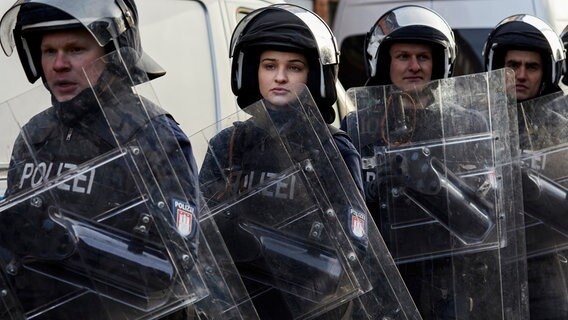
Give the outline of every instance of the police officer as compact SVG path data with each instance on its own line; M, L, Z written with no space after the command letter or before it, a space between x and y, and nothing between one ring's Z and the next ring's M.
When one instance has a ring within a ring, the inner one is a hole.
M303 8L289 5L274 5L253 12L243 19L233 33L231 51L232 59L232 88L240 107L244 108L261 99L265 102L272 121L279 130L302 130L294 127L293 113L287 112L284 106L295 98L292 94L298 84L306 84L325 122L333 123L335 116L332 106L336 99L335 83L337 78L338 50L329 27L313 13ZM251 189L260 182L258 178L280 172L288 166L277 158L278 143L255 133L261 130L254 124L261 120L254 117L247 121L238 123L214 136L209 142L210 148L204 160L200 174L201 186L205 197L211 204L225 201L233 196ZM254 283L246 282L256 308L262 319L290 319L299 312L283 298L284 293L274 289L261 294L256 293ZM357 186L362 189L360 173L360 157L346 134L329 126L336 144ZM231 234L232 225L220 219L218 223L235 261L245 275L246 269L242 264L243 260L257 250L246 238ZM267 195L265 204L274 208L284 208L293 213L295 199L300 199L302 191L297 183L294 191L294 181L289 181L288 188L282 189L280 194ZM349 224L350 216L342 215L340 219L363 254L365 250L365 236L367 217L358 216L360 224ZM350 305L348 304L326 315L334 319L348 319ZM261 202L255 204L255 215L261 215ZM295 156L295 161L302 161L300 145ZM317 282L317 276L313 274L313 280ZM251 218L262 220L262 216Z
M490 71L505 67L511 68L515 71L517 103L518 102L560 91L558 84L561 77L565 58L565 51L560 39L550 26L540 19L531 15L521 14L508 17L499 22L489 34L484 46L483 53L485 70Z
M547 23L534 16L520 14L508 17L499 22L489 35L486 41L483 52L486 71L509 66L515 71L518 124L521 153L528 150L528 157L533 152L565 143L566 135L562 132L568 124L567 120L556 112L551 101L560 94L559 82L565 60L565 51L560 38ZM526 245L530 319L565 319L568 315L568 306L566 298L566 287L564 263L566 252L556 249L566 242L565 236L558 236L557 232L550 229L534 218L540 216L541 210L545 210L546 204L537 205L536 212L533 199L545 198L534 195L534 189L529 189L524 175L523 183L524 211L531 214L525 216ZM540 158L542 168L555 166L554 154ZM535 159L529 162L539 162Z
M403 92L417 111L415 119L409 119L416 126L411 133L400 134L401 141L392 141L388 143L404 143L408 134L412 134L415 140L421 139L418 135L421 127L423 132L432 132L436 130L423 127L432 124L426 118L421 121L418 117L428 117L428 107L434 102L432 95L428 93L433 87L426 87L429 82L451 76L457 53L453 32L445 20L434 11L420 6L409 5L395 8L382 15L367 34L365 52L368 79L365 86L385 86L390 85L389 90ZM455 110L455 116L460 117L480 116L458 106L452 106ZM384 115L372 115L358 114L359 121L376 123L376 119L382 119ZM471 132L485 127L484 121L480 120L463 130ZM346 128L348 119L342 119L342 129ZM368 127L363 123L359 123L360 128ZM364 181L368 178L364 172Z
M477 112L445 101L443 105L444 111L453 121L444 124L449 127L442 128L440 116L441 103L434 96L437 83L432 81L451 77L457 53L453 31L445 20L437 13L421 6L405 5L389 10L380 17L367 34L365 41L365 53L368 79L365 85L369 93L372 106L360 108L343 119L342 126L349 134L358 135L359 150L366 163L375 163L377 147L401 147L423 141L442 139L445 131L457 135L485 132L487 125L486 120ZM403 278L423 317L427 319L440 319L451 318L460 307L452 294L451 258L429 258L430 254L439 255L435 248L437 244L448 247L447 232L436 224L426 225L422 228L407 228L421 232L403 231L405 223L412 225L412 218L407 223L404 217L427 218L426 213L416 207L412 208L410 200L403 196L390 198L387 186L393 175L393 169L388 165L383 166L369 165L363 169L366 202L395 260ZM442 206L432 212L447 212L442 200L438 202ZM411 248L417 250L410 255L402 248ZM358 96L365 94L365 88L358 88ZM374 85L385 87L373 91ZM401 222L395 227L393 221ZM376 97L373 92L382 92ZM461 233L453 229L455 235ZM387 207L394 211L388 212Z
M16 2L0 21L0 40L5 53L9 56L15 47L28 80L33 83L40 79L51 95L53 105L35 116L24 126L14 145L8 177L7 199L16 196L66 172L132 141L138 141L143 148L159 145L154 129L163 137L172 136L176 142L163 144L169 153L182 155L171 159L183 186L184 192L174 191L175 182L159 181L167 200L178 203L164 218L168 224L179 226L181 215L193 217L178 231L185 237L194 255L197 247L197 171L190 142L170 114L150 102L132 93L131 82L122 80L121 67L93 67L101 57L120 51L133 74L140 74L139 80L144 81L165 75L165 71L142 50L138 25L138 13L134 0L98 1L33 0ZM140 311L111 301L108 296L120 300L120 295L97 294L98 286L73 298L73 294L82 282L70 276L77 265L70 259L60 259L56 248L48 248L50 243L47 221L37 229L15 218L12 225L5 225L8 220L3 220L2 243L11 253L3 257L4 261L16 267L21 254L28 258L38 251L43 252L43 259L60 261L70 273L61 275L65 282L22 268L16 270L9 279L25 312L34 312L42 319L96 319L137 318L143 315ZM100 222L105 213L123 205L138 193L138 187L130 175L125 163L113 164L100 167L55 188L44 201L60 207L87 221L96 218ZM134 207L103 221L106 226L131 234L139 219L142 206ZM104 251L92 261L93 274L100 275L103 282L126 286L116 265L94 264L105 259ZM146 159L158 177L162 160L159 152L149 152ZM47 238L36 237L26 248L10 246L14 243L22 243L19 238L46 233ZM149 279L137 289L143 292L151 290L153 280ZM141 110L141 98L149 116L133 110ZM127 253L113 252L117 256L128 256L130 248ZM16 226L21 226L19 233L10 231ZM111 132L107 121L115 121ZM93 281L87 274L86 284ZM185 316L183 311L174 316ZM60 301L65 295L68 301ZM126 287L123 292L133 291ZM87 77L82 73L85 67ZM105 107L104 115L100 105Z

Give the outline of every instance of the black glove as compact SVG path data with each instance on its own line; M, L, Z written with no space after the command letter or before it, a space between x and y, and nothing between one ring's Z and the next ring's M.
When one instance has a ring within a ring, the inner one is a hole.
M374 169L375 175L375 179L373 180L364 182L364 188L365 198L367 202L379 202L381 197L381 193L385 196L389 189L396 188L405 186L402 177L402 173L406 164L402 156L396 155L392 158L388 157L384 154L380 154L375 157L377 164Z

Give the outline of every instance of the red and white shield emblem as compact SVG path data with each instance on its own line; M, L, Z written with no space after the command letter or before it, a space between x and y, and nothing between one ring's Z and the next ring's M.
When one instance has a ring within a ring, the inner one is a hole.
M351 227L351 231L354 236L358 238L361 238L365 236L366 232L366 216L364 213L358 212L350 208L351 224L350 222Z
M177 208L177 223L176 221L178 231L182 236L186 236L190 235L192 231L193 219L193 213L182 209Z

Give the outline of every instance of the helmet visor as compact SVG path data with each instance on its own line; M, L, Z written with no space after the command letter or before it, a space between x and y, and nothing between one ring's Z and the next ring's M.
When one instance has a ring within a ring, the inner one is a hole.
M561 61L565 59L565 50L563 44L554 30L552 30L550 26L540 19L530 15L521 14L519 15L514 15L503 20L499 24L495 29L497 29L502 25L512 22L518 21L519 22L523 22L535 28L544 36L550 47L551 53L552 58L554 63Z
M448 42L446 46L449 52L449 58L454 59L456 55L455 50L455 46L453 32L451 28L443 18L436 13L424 7L416 6L402 6L391 11L385 14L376 22L372 32L368 38L367 51L371 56L375 56L378 51L378 47L385 37L397 30L407 27L411 27L422 26L431 28L437 30L444 35Z
M288 4L279 4L256 10L252 12L242 19L236 27L231 40L230 57L234 56L236 45L238 44L243 32L251 21L259 14L267 9L270 10L278 9L285 10L293 14L297 17L310 29L317 44L320 62L324 65L333 65L339 63L339 51L337 45L336 40L328 26L324 21L312 12L301 7Z
M132 13L121 0L117 1L113 0L98 0L94 1L86 0L18 0L4 15L0 22L0 43L7 56L11 55L15 46L15 41L13 31L16 26L19 12L23 5L32 4L41 4L55 8L73 17L76 21L62 20L48 20L22 25L22 32L46 29L53 29L71 24L81 23L91 34L102 48L114 38L116 38L130 26L126 24L134 24L134 17Z

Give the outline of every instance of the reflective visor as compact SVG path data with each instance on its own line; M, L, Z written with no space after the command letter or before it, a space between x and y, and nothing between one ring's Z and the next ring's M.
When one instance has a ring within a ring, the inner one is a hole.
M372 50L368 50L371 55L375 54L381 41L390 34L399 29L411 26L423 26L432 28L442 33L448 41L449 56L450 60L456 57L455 47L453 32L451 28L443 18L433 11L427 8L418 6L402 6L391 11L380 17L373 28L373 34L370 34L368 48L375 48Z
M116 38L128 28L127 23L134 25L133 15L124 4L122 8L118 6L115 0L98 0L94 1L88 0L19 0L5 13L0 22L0 43L7 56L11 55L15 46L15 41L13 33L21 6L29 4L43 4L57 9L68 14L88 29L102 48L114 38ZM33 23L22 27L22 31L55 27L57 23L64 24L69 24L69 20L54 21Z
M339 63L339 52L335 37L327 24L318 16L312 12L301 7L289 4L278 4L256 10L252 12L242 19L236 27L231 40L230 57L232 57L235 53L235 48L248 24L259 14L267 10L284 10L293 14L303 22L310 29L318 47L320 62L324 65L333 65Z
M550 26L543 21L533 16L524 14L511 16L501 21L495 28L495 30L504 24L517 21L526 23L538 30L546 39L550 46L552 57L555 60L552 62L557 62L565 59L565 50L563 44L560 40L557 34L552 30Z

